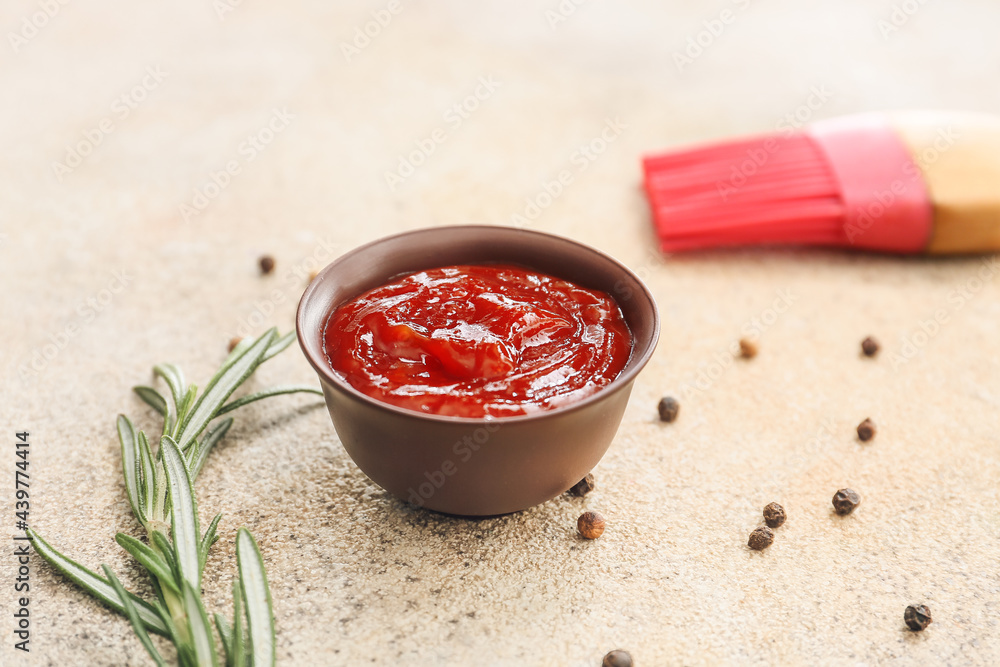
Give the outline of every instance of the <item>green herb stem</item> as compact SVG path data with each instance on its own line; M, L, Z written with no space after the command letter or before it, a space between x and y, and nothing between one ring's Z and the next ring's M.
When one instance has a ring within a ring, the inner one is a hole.
M215 422L217 417L263 398L301 392L322 394L316 387L286 386L266 389L229 401L233 394L261 364L287 348L294 341L294 332L279 337L273 327L255 339L245 338L233 350L199 396L196 385L187 386L181 369L171 363L154 366L154 374L167 384L169 400L154 387L136 386L133 392L164 419L160 440L155 454L143 430L137 431L129 418L120 414L116 423L122 458L122 469L129 505L145 530L149 544L120 532L114 538L149 575L156 598L149 602L127 591L106 564L103 577L63 555L30 528L28 534L37 552L73 583L128 619L139 640L157 665L166 664L147 633L163 635L174 644L180 667L218 665L220 661L211 624L200 595L201 577L212 545L217 541L221 515L216 515L203 535L200 531L194 482L215 445L225 436L233 422L231 417ZM214 616L227 667L270 666L275 663L275 633L271 595L259 546L246 528L240 528L236 537L238 579L234 583L234 620L231 626L219 613Z

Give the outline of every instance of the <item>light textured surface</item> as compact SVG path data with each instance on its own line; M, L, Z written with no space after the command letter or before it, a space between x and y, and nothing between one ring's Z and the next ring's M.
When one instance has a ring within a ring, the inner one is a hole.
M160 360L180 363L192 381L204 383L235 334L276 325L287 331L307 274L343 250L394 231L441 224L507 223L565 169L573 180L529 225L599 246L638 270L654 291L664 318L660 348L638 382L618 438L596 471L598 489L586 499L561 498L516 515L473 522L411 510L370 483L343 453L324 409L305 397L285 397L245 410L198 482L203 517L225 513L204 586L210 609L227 610L236 527L247 524L260 542L274 592L280 661L300 665L597 665L610 648L627 648L640 666L719 664L1000 664L1000 445L996 429L1000 393L1000 267L980 258L919 260L812 251L711 253L663 259L656 255L638 182L641 152L703 138L770 130L788 113L817 118L855 111L924 106L1000 111L996 2L902 3L917 13L883 36L893 2L616 2L592 0L550 28L551 2L408 2L349 63L341 48L384 2L242 1L220 19L209 0L160 3L105 0L67 4L15 52L8 37L45 2L6 0L0 12L5 41L0 53L0 267L4 289L1 358L3 536L13 533L12 433L32 432L32 523L56 545L92 568L108 562L133 589L145 586L112 539L115 530L135 531L120 478L113 417L123 410L151 429L153 417L128 391ZM117 665L147 662L126 621L101 608L35 558L32 565L32 651L28 657L12 651L13 559L0 559L0 664ZM781 501L790 517L766 553L749 552L745 541L769 501ZM295 349L263 367L253 386L314 380L306 363ZM393 192L384 175L439 127L446 140ZM57 175L53 166L106 117L114 127L71 173ZM180 212L229 160L241 171L187 223ZM680 72L673 58L727 8L734 19ZM602 511L609 529L592 544L575 537L575 518L586 508ZM911 601L928 603L936 621L921 635L905 631L902 611ZM124 119L114 101L142 82L148 67L165 72ZM477 90L481 76L500 83L460 124L447 110ZM268 125L276 108L295 116L257 153L240 144ZM593 162L576 152L616 119L625 127ZM830 497L843 485L859 491L863 504L846 519L832 515ZM733 362L730 347L760 320L760 356ZM664 392L682 397L681 417L672 426L656 423L655 405ZM880 427L873 443L860 445L853 428L869 415ZM871 333L885 344L875 361L859 357L859 341ZM278 259L273 276L258 277L255 259L266 251ZM125 288L105 293L115 272L124 272Z

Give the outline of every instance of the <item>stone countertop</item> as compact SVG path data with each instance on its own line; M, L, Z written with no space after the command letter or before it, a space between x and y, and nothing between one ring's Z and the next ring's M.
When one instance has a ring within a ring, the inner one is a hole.
M106 562L138 591L145 585L112 536L137 530L124 496L113 418L124 411L149 430L156 422L129 387L151 381L151 365L174 360L200 385L221 361L230 338L275 325L287 331L308 273L349 248L398 230L473 222L507 224L523 215L531 228L570 236L609 252L643 275L658 300L664 322L659 349L638 381L618 437L596 470L597 490L584 499L559 498L515 515L479 520L450 518L410 508L373 486L343 452L325 410L308 396L283 397L245 409L198 481L202 518L225 512L203 587L208 608L229 613L235 528L246 524L259 540L274 593L279 660L293 665L599 665L605 651L626 647L640 666L722 664L1000 664L1000 435L1000 283L993 258L915 259L808 250L712 252L666 258L657 254L639 181L641 153L696 140L772 130L784 119L812 120L863 110L921 107L1000 111L998 5L986 2L652 2L257 2L228 0L139 3L109 0L65 4L8 0L0 11L6 44L0 55L0 270L4 286L1 396L5 469L14 469L14 431L31 432L31 523L58 547L93 569ZM0 561L3 665L122 665L148 662L126 621L99 606L35 557L31 566L31 654L13 651L14 559ZM251 386L316 381L295 348L262 367ZM782 502L790 517L766 552L750 552L745 541L770 501ZM576 538L575 519L586 507L604 513L608 531L593 543ZM935 623L919 635L905 630L902 610L913 601L930 605ZM829 498L844 485L859 491L863 504L848 518L833 515ZM732 343L747 332L760 335L760 354L750 362L732 360ZM678 422L658 424L655 405L663 393L682 398ZM853 430L867 416L879 425L876 440L861 445ZM858 343L871 334L884 344L876 360L861 358ZM275 273L261 278L255 262L265 252L277 258ZM7 536L13 532L13 488L3 490ZM551 200L538 196L565 170L569 180Z

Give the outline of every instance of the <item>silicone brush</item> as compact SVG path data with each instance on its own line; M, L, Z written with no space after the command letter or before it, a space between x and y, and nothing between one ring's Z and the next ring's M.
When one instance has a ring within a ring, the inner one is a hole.
M645 187L662 248L669 252L703 248L761 244L788 244L830 246L907 254L955 254L1000 251L1000 117L983 114L935 112L898 112L848 116L819 122L794 130L683 149L644 158Z

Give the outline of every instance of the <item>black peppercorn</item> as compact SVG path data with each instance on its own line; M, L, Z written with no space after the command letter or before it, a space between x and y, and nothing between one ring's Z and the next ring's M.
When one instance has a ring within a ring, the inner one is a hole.
M774 537L774 533L770 528L762 526L755 529L750 535L748 541L748 545L751 549L759 551L768 547L773 543Z
M906 607L904 614L904 620L909 629L916 632L924 630L932 621L931 613L929 609L926 605L911 605Z
M579 516L577 525L580 535L586 539L591 540L596 539L602 535L605 529L605 520L600 514L592 511L588 511Z
M265 255L259 258L259 264L261 273L265 275L270 274L273 270L275 266L275 262L274 258L269 255Z
M677 418L680 407L679 402L674 398L670 396L665 396L660 401L658 405L658 409L660 420L664 422L672 422Z
M604 656L602 663L602 667L633 667L633 663L631 655L627 652L623 650L613 650Z
M870 336L864 339L861 343L861 346L863 354L868 357L873 357L880 351L880 344L873 338Z
M847 515L853 512L856 507L860 504L861 500L860 496L851 489L845 488L837 491L832 500L832 503L837 514L842 515Z
M857 426L857 433L860 440L866 442L872 439L876 433L876 427L870 418L866 418Z
M753 359L758 353L758 345L746 337L739 340L740 356L746 359Z
M786 520L786 513L782 506L778 503L772 502L763 508L763 516L768 527L773 528L780 527Z
M581 497L585 496L595 489L595 479L593 474L588 474L572 487L569 489L568 493L574 496Z

